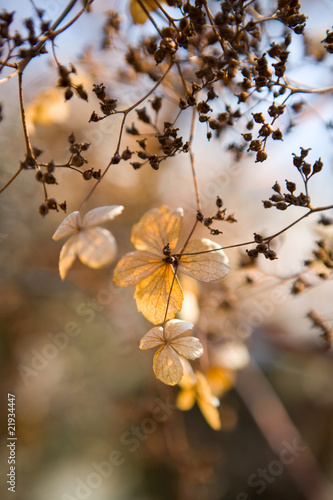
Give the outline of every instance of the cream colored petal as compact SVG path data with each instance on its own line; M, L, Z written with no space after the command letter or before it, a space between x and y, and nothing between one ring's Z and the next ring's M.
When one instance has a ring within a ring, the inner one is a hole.
M62 222L52 236L53 240L57 241L67 236L68 236L79 229L80 225L80 215L78 211L75 211L67 216Z
M142 280L148 277L164 264L161 258L157 258L154 254L147 252L137 251L126 254L118 263L114 271L113 280L117 286L129 286L138 284Z
M214 397L212 393L208 383L205 377L202 373L197 371L195 374L197 378L197 402L202 413L208 424L215 430L221 429L221 423L220 416L219 412L217 408L219 404L218 398Z
M143 280L137 285L134 297L136 300L138 310L152 323L156 325L163 322L170 293L172 287L166 320L173 319L175 315L181 308L183 296L177 277L174 277L174 273L170 265L164 264L151 275Z
M202 239L200 240L194 240L187 245L183 253L192 253L197 255L184 255L180 260L178 268L181 272L200 281L208 282L220 279L227 275L230 269L228 258L222 249L206 253L197 253L200 252L206 252L210 250L219 249L220 245L208 239Z
M148 331L146 335L141 339L140 344L140 349L145 350L157 347L161 345L161 344L165 344L165 342L163 334L163 328L161 327L154 327Z
M67 275L68 271L74 262L76 258L77 254L77 245L78 235L73 235L69 240L65 242L60 252L59 263L59 273L62 280L64 280Z
M162 256L163 248L169 243L171 250L175 249L182 227L182 220L183 212L180 208L172 212L165 206L162 206L158 209L156 208L145 213L138 223L133 226L131 237L131 241L137 250L144 250L153 251Z
M176 405L180 410L185 411L190 410L193 406L195 402L195 391L192 386L191 388L183 389L182 389L177 396L176 403Z
M98 207L90 211L84 215L82 225L85 228L101 224L106 221L113 220L117 216L122 213L124 206L112 205L114 206L110 206Z
M82 263L94 269L100 268L112 262L115 257L117 249L116 242L112 234L108 230L101 228L93 228L81 230L78 236L77 250L77 254Z
M175 339L171 343L172 347L177 351L177 353L188 359L193 360L200 357L203 353L203 348L200 342L197 338L191 336L189 337L183 337Z
M173 350L171 346L163 346L155 353L153 363L153 367L156 377L163 382L168 385L176 385L181 379L183 375L183 367L179 357L177 353Z
M181 335L187 334L188 335L190 334L192 329L193 329L193 324L189 322L174 319L167 322L165 326L164 332L165 340L170 341L177 337Z

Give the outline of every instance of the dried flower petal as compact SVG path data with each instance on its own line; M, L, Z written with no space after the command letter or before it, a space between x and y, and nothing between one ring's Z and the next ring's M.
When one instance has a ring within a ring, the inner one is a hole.
M209 282L223 278L230 270L228 258L222 249L218 250L221 246L210 240L205 238L198 240L194 240L187 245L183 253L191 253L206 252L195 255L186 255L182 256L178 267L180 271L200 281ZM217 250L211 252L209 250Z

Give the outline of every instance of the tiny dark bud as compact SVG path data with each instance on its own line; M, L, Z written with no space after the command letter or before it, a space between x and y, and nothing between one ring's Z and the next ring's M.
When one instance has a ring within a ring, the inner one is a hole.
M293 182L289 182L291 181L286 180L286 186L289 192L292 193L296 190L296 184Z
M39 212L44 218L45 214L46 216L49 210L48 207L46 203L44 203L40 205L39 210Z
M140 168L143 164L139 162L132 162L131 164L134 169L136 170Z
M257 243L262 243L263 239L263 238L260 234L254 233L254 241Z
M46 202L48 209L50 209L58 211L58 205L55 199L53 198L48 198L46 201Z
M281 188L278 182L275 182L274 186L271 188L275 191L280 194L281 194Z
M313 165L312 173L314 174L320 172L322 170L323 166L323 161L322 163L321 158L318 158L320 159L316 161Z
M59 204L60 209L64 211L66 214L67 207L67 203L65 200L63 203Z
M223 202L221 198L218 196L217 197L216 201L216 205L219 209L220 208L223 206Z
M65 92L64 96L66 101L70 100L73 96L74 93L71 87L68 87Z
M91 179L93 175L93 171L92 169L88 169L83 172L83 176L84 180L89 180Z
M74 87L77 94L80 98L86 101L88 101L88 95L84 88L83 89L83 84L82 86L81 84L75 87Z
M122 153L122 159L126 161L127 160L131 159L132 155L132 152L128 149L130 148L126 148Z
M247 253L251 260L255 260L258 256L258 251L255 249L249 249L251 250L246 250L246 254Z
M43 174L39 169L36 173L35 177L37 181L42 182L43 180Z
M282 202L279 202L275 205L278 210L285 210L289 207L288 206L287 204Z
M122 159L120 155L119 154L115 154L112 158L111 160L111 164L118 164L121 160Z
M277 257L276 252L270 249L268 249L264 254L266 259L273 260L277 259Z

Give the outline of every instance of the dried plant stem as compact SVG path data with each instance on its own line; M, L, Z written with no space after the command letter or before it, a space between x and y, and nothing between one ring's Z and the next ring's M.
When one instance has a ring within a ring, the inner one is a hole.
M33 154L29 136L27 128L26 121L24 103L23 89L22 80L22 74L21 70L18 74L19 99L20 104L20 108L21 118L26 147L26 151L27 157L33 157Z
M81 211L92 195L95 190L106 174L113 163L114 156L119 154L121 143L123 133L126 120L128 114L150 96L162 82L172 67L175 61L171 61L166 71L156 83L145 95L132 105L125 109L117 112L117 114L123 114L122 122L121 122L118 140L115 152L113 156L100 177L91 189L88 194L79 207L79 211Z
M310 208L308 212L278 232L270 236L263 238L263 243L269 243L275 238L291 228L311 214L332 209L333 209L333 205L327 206L314 208ZM175 256L188 255L197 255L226 249L239 247L258 243L254 240L251 241L245 242L237 244L231 245L226 246L215 249L205 251L201 252L189 253L183 253L175 254Z
M20 173L22 171L22 167L20 167L7 183L0 189L0 194L9 186Z
M196 109L194 106L192 114L191 128L189 142L189 151L191 166L196 198L197 207L198 211L201 211L201 205L199 192L197 178L195 168L195 163L193 151L192 147L195 129L196 119L195 121L196 115Z

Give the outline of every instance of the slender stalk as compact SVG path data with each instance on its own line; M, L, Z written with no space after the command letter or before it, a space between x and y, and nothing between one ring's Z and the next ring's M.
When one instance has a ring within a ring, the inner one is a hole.
M26 147L26 151L27 157L33 157L33 154L29 136L26 123L23 92L22 78L22 74L21 70L18 74L19 99L20 104L20 108L21 118Z
M192 147L195 129L196 121L196 109L194 106L193 108L191 126L190 136L189 141L189 151L191 166L194 185L195 190L197 207L198 211L201 211L201 205L199 192L197 178L195 168L195 163L193 151Z

